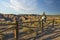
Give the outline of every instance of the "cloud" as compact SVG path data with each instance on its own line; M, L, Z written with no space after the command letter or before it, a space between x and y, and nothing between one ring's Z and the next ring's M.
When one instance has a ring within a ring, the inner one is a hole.
M23 10L28 11L29 10L30 11L35 9L36 7L36 0L10 0L11 5L11 9L12 8L16 10Z
M10 0L9 3L4 1L2 3L5 7L10 8L18 12L18 11L22 12L22 13L26 11L27 12L31 12L37 9L37 2L36 1L38 0Z

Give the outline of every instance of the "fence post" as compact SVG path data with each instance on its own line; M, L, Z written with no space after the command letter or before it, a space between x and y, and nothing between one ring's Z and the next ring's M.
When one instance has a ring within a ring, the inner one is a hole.
M54 27L54 20L53 18L53 22L52 26Z
M0 36L0 40L3 40L3 36L1 34Z
M14 36L15 40L18 40L18 21L16 21L16 26L14 32Z
M41 22L39 17L39 26L41 32Z
M41 29L42 33L44 31L43 27L44 27L43 19L41 22Z

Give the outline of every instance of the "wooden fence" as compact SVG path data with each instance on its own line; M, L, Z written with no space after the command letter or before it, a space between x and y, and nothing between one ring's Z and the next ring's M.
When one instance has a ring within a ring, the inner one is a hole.
M22 24L27 23L38 22L39 22L40 27L39 25L39 27L41 32L43 33L44 31L44 25L43 21L39 21L41 20L37 21L25 22L19 23L17 20L16 23L12 24L11 23L6 25L16 25L16 27L12 27L5 29L7 30L0 31L0 36L3 32L13 29L14 31L14 40L18 40L18 36L19 30L18 32L19 28L18 26L20 26L24 27ZM36 36L38 34L38 30L36 30ZM54 18L52 21L54 27ZM26 26L25 27L29 28L31 27ZM3 37L0 39L3 40ZM3 25L2 23L1 25ZM35 38L33 39L35 40Z

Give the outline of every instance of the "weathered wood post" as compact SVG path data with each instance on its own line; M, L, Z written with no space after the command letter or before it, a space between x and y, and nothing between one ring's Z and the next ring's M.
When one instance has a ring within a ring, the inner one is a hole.
M41 32L41 21L39 16L39 26Z
M3 36L1 34L0 36L0 40L3 40Z
M54 18L53 21L52 25L54 28Z
M14 36L15 40L18 40L18 21L16 21L16 26L14 32Z
M43 19L41 22L41 29L42 33L44 31L43 27L44 27Z

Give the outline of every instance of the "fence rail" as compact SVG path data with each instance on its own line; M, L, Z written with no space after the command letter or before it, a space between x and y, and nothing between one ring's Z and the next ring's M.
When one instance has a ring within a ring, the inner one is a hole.
M19 23L17 20L16 23L11 24L13 23L7 24L5 25L17 25L14 27L6 28L6 30L0 31L1 34L6 31L11 30L13 29L14 31L14 40L18 40L18 35L19 31L17 30L19 30L19 26L22 27L32 28L36 28L37 27L31 27L24 25L21 24L28 23L39 22L40 26L37 28L40 28L40 29L43 33L44 29L44 25L43 21L37 20L39 21L35 21L27 22L23 22ZM52 20L53 26L54 24L55 20L54 22L55 19ZM38 30L35 32L37 32L36 35L38 34ZM49 26L47 25L51 23L50 22L46 25L47 26ZM0 24L3 25L5 24ZM34 38L34 40L35 40L35 39Z

